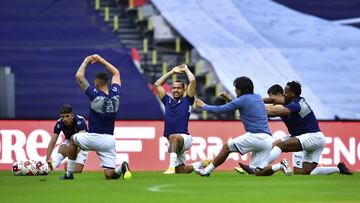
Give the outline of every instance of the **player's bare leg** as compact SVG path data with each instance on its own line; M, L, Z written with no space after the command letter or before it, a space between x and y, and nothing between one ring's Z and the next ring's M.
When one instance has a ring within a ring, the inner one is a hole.
M175 167L175 171L177 174L180 173L191 173L195 170L194 169L192 165L184 165L186 166L182 165L179 165Z
M176 172L175 166L176 168L177 155L183 147L184 141L183 137L181 135L177 134L171 134L168 139L170 144L169 149L170 157L170 161L168 169L163 173L166 174L175 174Z
M275 164L266 166L265 168L261 170L257 169L255 171L255 175L258 176L269 176L280 170L282 170L283 171L285 175L292 175L292 172L290 168L286 159L282 159L280 163Z
M301 151L303 150L299 140L297 138L293 137L279 143L275 146L273 148L271 151L270 156L269 164L276 160L280 155L283 152L296 152Z
M74 173L82 173L84 166L84 165L79 163L75 163ZM67 162L65 162L64 165L64 170L67 171Z
M84 166L84 165L79 163L75 163L74 173L82 173Z
M104 171L105 179L110 180L115 179L119 179L122 175L124 179L131 179L132 175L130 171L128 163L125 161L121 164L122 165L115 168L116 169L112 168L104 168Z
M315 163L303 162L302 167L302 174L307 175L308 175L317 167L318 163Z
M121 177L121 174L117 174L115 171L115 169L109 169L105 168L104 170L104 174L106 179L117 179Z
M224 163L227 158L231 152L229 146L228 148L228 144L224 144L223 147L219 153L214 159L213 162L208 165L200 174L202 176L207 176L217 167Z
M293 167L293 172L295 175L302 174L302 168Z
M54 168L58 168L61 163L64 158L65 160L65 156L66 158L68 153L67 151L68 145L64 144L60 145L60 146L58 150L58 153L56 154L54 159L52 163L52 164Z
M70 142L67 149L68 155L67 169L66 172L64 176L63 176L59 178L63 180L68 179L73 179L73 175L75 167L75 161L77 156L78 148L75 143L73 139L73 137L71 137Z
M235 167L235 170L238 172L244 174L242 173L246 173L250 175L254 175L255 174L255 170L251 168L247 165L240 162L239 163L240 169L239 167Z

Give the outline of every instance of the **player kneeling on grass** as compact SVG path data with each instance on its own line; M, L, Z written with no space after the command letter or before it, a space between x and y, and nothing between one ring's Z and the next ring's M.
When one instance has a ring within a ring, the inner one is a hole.
M192 138L188 131L188 123L192 105L194 102L196 83L194 76L185 64L175 67L156 81L154 85L157 91L157 95L165 107L165 112L164 135L168 140L169 142L170 163L168 168L163 174L190 173L195 169L196 170L209 164L209 160L204 160L200 162L193 163L192 165L185 165L185 151L189 149L192 145ZM189 81L189 84L186 90L186 96L184 96L185 90L185 84L180 80L175 81L172 86L172 90L173 98L167 95L163 85L169 76L176 74L180 74L185 73Z
M120 95L121 86L120 73L114 66L98 55L97 54L86 57L76 73L76 79L81 88L90 99L89 129L89 133L78 133L72 136L70 140L68 161L66 174L59 178L64 179L74 179L73 174L75 165L75 161L77 153L77 147L87 151L96 151L97 155L99 156L102 168L104 168L104 174L106 179L117 179L122 176L126 179L132 178L127 161L123 162L120 167L116 167L115 139L113 135L115 124L116 115L119 109ZM110 72L112 76L110 89L108 86L109 79L106 73L98 73L95 78L93 86L89 84L85 77L85 70L88 65L94 63L101 63Z
M317 167L323 150L326 144L324 135L321 131L317 120L313 111L310 106L304 98L300 96L301 94L301 84L296 81L291 81L285 86L284 103L281 105L268 106L267 111L269 116L280 116L286 125L291 136L290 138L276 144L271 151L269 162L270 164L279 157L282 152L296 152L303 151L302 174L305 175L326 175L334 173L338 173L348 175L352 175L351 170L346 167L344 163L340 162L336 167ZM265 171L270 173L278 169L278 165L276 163L275 165L269 166L264 169Z
M263 98L264 103L273 105L284 104L284 93L283 89L279 84L275 84L269 88L267 92L269 97L265 98ZM292 152L293 172L295 174L302 174L303 150L298 152ZM235 171L236 171L242 174L247 173L251 175L255 174L254 173L254 170L247 165L243 164L244 163L239 162L239 167L235 167ZM277 140L273 142L272 147L276 146L277 144L290 138L290 136L286 136L281 139ZM228 99L227 95L222 96L226 99ZM288 171L288 175L290 175L290 171Z
M60 109L60 119L58 119L55 125L53 135L49 143L47 151L46 160L54 168L58 168L58 167L63 159L68 156L68 148L70 141L71 136L76 133L83 132L87 132L87 127L85 119L81 116L77 115L74 115L72 108L69 104L63 104ZM78 152L77 157L75 161L75 166L74 173L81 173L88 156L88 152L78 148ZM59 146L58 152L55 156L53 162L51 162L50 158L57 140L61 132L63 132L65 139L63 143Z
M252 81L246 77L239 77L234 80L235 91L237 98L226 104L219 106L213 106L205 104L202 100L198 99L196 101L197 106L208 112L221 113L238 110L240 111L241 119L244 125L246 132L244 135L239 136L225 144L218 155L215 158L212 163L208 165L205 169L199 171L199 175L204 176L209 176L214 169L224 163L230 153L237 152L243 155L251 151L251 156L250 167L255 170L255 175L261 176L272 175L269 173L264 173L263 169L267 166L272 146L272 138L268 124L268 117L267 117L265 105L260 95L254 94L253 90L254 88ZM290 169L286 161L280 165L285 171Z

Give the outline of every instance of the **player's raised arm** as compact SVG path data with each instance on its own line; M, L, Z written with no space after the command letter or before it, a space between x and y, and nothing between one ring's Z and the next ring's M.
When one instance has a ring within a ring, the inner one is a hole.
M210 112L217 113L223 113L233 111L237 109L240 105L239 106L239 101L234 101L234 100L226 104L218 106L209 105L204 102L200 99L196 99L195 101L195 105L203 110Z
M48 145L46 159L47 163L48 162L50 161L51 155L55 145L58 138L59 134L54 133Z
M285 104L284 98L266 97L268 98L263 98L263 102L266 104Z
M158 97L159 97L161 101L166 94L166 92L163 86L163 85L167 79L169 77L173 74L175 73L179 73L183 72L183 69L182 71L178 65L161 77L154 83L154 87L156 88Z
M290 114L291 112L290 110L282 105L275 105L273 106L266 106L266 109L268 116L272 117L281 116L286 116Z
M87 87L88 89L89 84L86 78L85 77L85 72L87 65L93 62L92 56L87 56L82 63L79 68L75 76L76 80L83 91L86 91Z
M188 68L186 64L183 64L179 66L182 71L186 74L189 81L189 84L187 88L187 95L190 97L194 97L196 92L196 83L195 76L193 74Z
M94 61L98 62L104 65L104 66L112 75L111 85L112 84L119 84L121 87L120 71L116 68L114 66L99 55L98 54L94 54L93 57Z

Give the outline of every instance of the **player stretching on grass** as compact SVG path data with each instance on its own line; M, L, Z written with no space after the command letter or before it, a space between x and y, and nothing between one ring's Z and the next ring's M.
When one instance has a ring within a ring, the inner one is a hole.
M342 162L338 163L337 167L317 167L320 158L325 144L325 137L319 127L318 122L311 108L304 98L301 97L301 86L299 82L294 81L288 82L285 88L284 99L284 105L267 106L268 116L280 116L286 125L292 137L277 144L274 147L271 152L269 163L271 163L279 157L282 152L293 152L304 151L302 167L302 174L307 175L322 175L335 173L339 173L348 175L352 175L352 173ZM278 170L278 166L274 165L273 166L269 166L264 169L267 172L275 171Z
M234 80L235 91L237 98L226 104L221 106L215 106L207 105L199 99L196 100L196 105L206 111L218 113L222 113L230 111L234 111L238 109L240 112L241 118L245 128L246 133L231 140L226 144L223 147L220 152L215 158L212 163L199 173L202 176L208 176L217 167L224 163L230 153L237 152L243 155L249 152L252 152L251 156L250 167L255 171L255 175L263 176L266 175L270 175L270 173L264 173L263 168L268 165L268 162L272 145L272 139L268 123L268 119L264 103L261 97L253 92L254 87L252 81L246 77L239 77ZM283 162L282 166L284 170L288 170L288 164Z
M284 104L284 98L283 94L284 94L283 88L280 85L276 84L269 88L267 92L269 96L268 98L263 98L264 103L270 103L274 105L279 104ZM300 151L298 152L294 152L292 153L293 157L292 159L293 163L293 173L296 174L301 174L302 172L303 153L304 152ZM249 166L239 162L239 166L242 168L235 167L235 170L241 173L245 173L243 171L247 172L249 174L254 174L254 172ZM289 138L289 136L286 136L280 140L278 140L274 141L272 145L273 147L277 144Z
M111 64L97 54L86 57L85 59L79 68L76 74L76 79L79 85L89 98L90 100L89 129L89 133L77 133L71 137L70 147L71 151L67 165L67 170L65 175L60 178L63 179L73 179L74 164L75 162L77 146L84 150L96 151L100 159L101 165L104 169L105 179L118 179L122 174L126 179L131 177L127 162L123 162L121 166L116 168L115 139L113 134L116 116L119 106L121 83L119 71ZM110 90L108 87L108 78L106 74L102 72L97 74L94 81L95 87L89 84L85 77L85 70L90 63L101 63L110 72L112 76Z
M191 165L185 165L186 160L185 157L185 151L191 148L192 142L192 138L188 131L188 122L191 111L191 107L194 102L196 83L194 76L185 64L175 67L156 81L154 85L157 91L158 96L165 107L165 112L164 135L169 141L169 145L170 161L168 169L163 174L190 173L195 169L205 166L210 162L206 160L194 163ZM167 79L169 77L174 74L179 74L184 72L189 80L189 84L186 90L186 96L184 96L185 90L185 84L180 80L175 81L172 86L172 90L173 98L167 95L163 85Z
M53 168L57 168L65 157L68 157L68 147L70 139L73 134L83 132L87 132L87 127L86 122L84 118L78 115L74 115L71 106L67 104L61 106L60 111L60 117L57 121L54 128L54 132L48 146L46 160L49 164L51 162L50 158L57 140L61 131L62 131L65 137L64 142L60 146L54 160L53 159L52 166ZM88 156L88 152L83 150L78 149L79 151L76 158L75 162L75 166L74 173L81 173L83 169L85 163Z

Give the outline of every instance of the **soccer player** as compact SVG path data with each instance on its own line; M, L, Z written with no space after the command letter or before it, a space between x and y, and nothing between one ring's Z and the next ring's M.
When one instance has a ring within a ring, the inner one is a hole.
M72 108L69 104L63 104L60 109L60 119L58 119L55 125L53 135L48 145L46 159L48 163L52 163L52 168L57 168L65 157L68 157L68 147L70 140L71 136L76 133L87 132L87 127L85 119L81 116L77 115L74 115ZM75 166L74 173L81 173L83 169L85 163L88 156L88 152L83 150L78 149L79 151L76 158L75 162ZM50 158L57 140L62 131L65 137L64 142L60 146L53 162L51 162Z
M263 98L264 103L270 103L274 105L279 104L284 104L284 95L283 97L284 92L282 87L278 84L275 84L269 88L267 92L269 97L267 98ZM301 151L297 152L292 152L293 158L292 157L293 162L293 173L296 174L301 174L302 172L303 153L304 152ZM235 166L235 170L241 173L243 173L243 171L247 172L249 174L254 174L254 171L249 168L250 167L244 164L240 163L239 164L240 168L236 167ZM280 139L273 142L272 146L274 147L277 144L289 138L291 136L286 136L280 140Z
M268 123L268 117L267 117L265 105L260 95L254 94L253 90L254 88L252 81L246 77L240 77L235 79L233 85L234 85L237 98L226 104L219 106L213 106L205 104L202 100L198 99L196 101L196 105L206 111L218 113L222 113L230 111L234 111L238 109L240 112L241 118L245 128L246 133L231 140L226 144L223 147L220 152L215 158L205 169L200 171L200 176L209 176L212 171L223 163L232 152L237 152L243 155L249 152L252 152L251 156L250 167L255 171L255 175L262 176L271 174L264 173L263 168L267 166L272 145L272 139ZM287 162L281 165L283 168L288 167Z
M282 152L296 152L303 151L302 175L314 175L338 173L348 175L352 175L352 173L342 162L338 163L337 167L317 167L320 158L325 144L325 137L319 127L318 122L311 108L305 99L301 95L301 84L295 80L291 82L288 82L285 88L284 98L285 104L281 105L268 106L267 110L269 116L280 116L283 120L288 129L291 136L290 138L277 144L272 149L269 162L270 163L277 159ZM278 166L271 165L263 169L267 172L278 170Z
M113 135L115 123L116 115L119 109L121 82L120 77L120 73L114 66L97 54L86 57L76 73L76 80L81 88L90 99L89 128L89 133L78 133L72 136L70 142L70 147L71 153L69 154L66 174L59 178L64 179L73 179L73 173L77 147L89 151L96 151L97 155L99 156L102 168L104 168L104 174L106 179L117 179L122 175L126 178L130 178L131 176L127 162L123 162L120 167L116 167L115 139ZM109 80L107 74L103 72L98 73L95 77L94 86L90 85L85 77L85 71L88 65L94 63L101 63L112 76L110 89L108 86Z
M169 141L169 145L170 161L168 169L163 174L190 173L195 169L205 166L209 163L209 160L204 160L200 162L193 163L192 165L186 165L185 152L192 146L192 138L188 131L188 122L194 100L196 85L195 77L194 76L185 64L175 67L156 81L154 85L157 91L157 95L165 107L165 112L164 135ZM167 79L169 77L174 74L185 73L190 83L185 91L185 84L180 80L173 81L172 90L173 98L167 95L163 85ZM186 91L186 96L183 95Z

